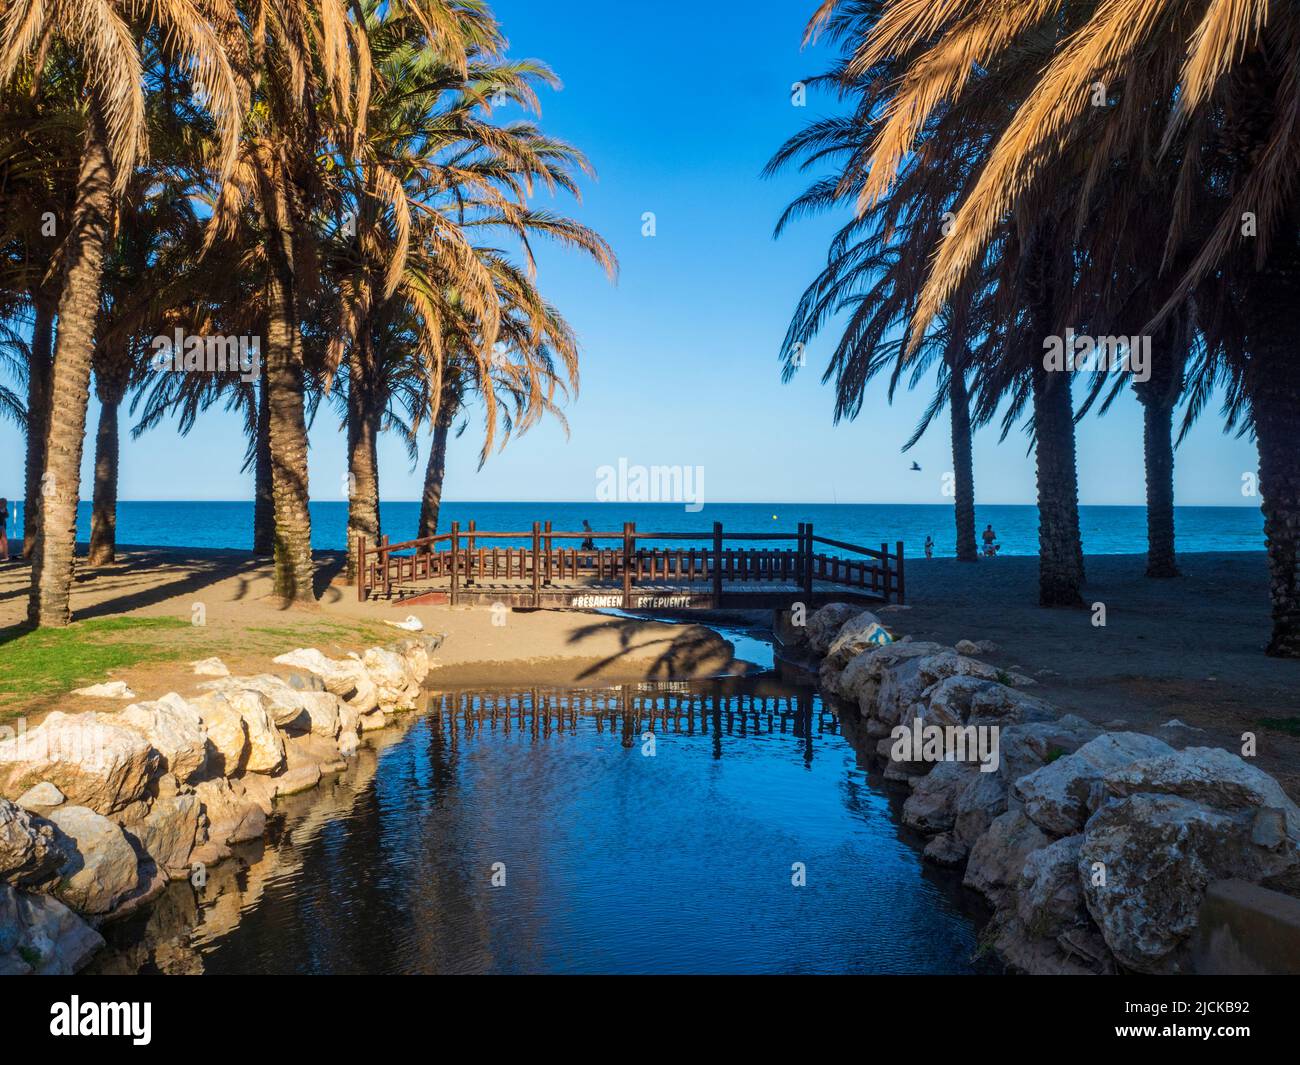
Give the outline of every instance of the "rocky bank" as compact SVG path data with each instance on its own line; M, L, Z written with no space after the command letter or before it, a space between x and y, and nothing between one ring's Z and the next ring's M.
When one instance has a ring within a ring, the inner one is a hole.
M1192 942L1207 887L1217 880L1237 879L1300 897L1300 811L1275 780L1235 752L1213 747L1176 748L1146 733L1107 729L1059 711L1035 695L1033 679L991 667L978 657L993 648L962 640L955 648L893 636L876 615L849 604L830 604L811 614L804 629L789 629L796 647L819 664L820 687L837 705L857 746L883 765L885 778L908 789L902 820L928 838L924 858L963 871L963 884L981 893L995 909L985 938L1012 968L1038 973L1190 972Z
M361 734L386 727L394 715L414 710L442 637L422 636L339 660L312 649L295 650L274 660L296 672L232 678L214 659L196 664L200 695L188 697L173 693L114 712L52 713L35 729L0 728L0 974L72 973L84 966L104 944L97 927L136 910L162 893L169 881L201 875L231 855L231 845L261 837L276 799L314 787L325 774L342 771L357 754Z

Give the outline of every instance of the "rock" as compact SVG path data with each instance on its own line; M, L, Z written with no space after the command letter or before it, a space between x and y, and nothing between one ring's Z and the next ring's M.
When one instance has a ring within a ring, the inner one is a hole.
M34 972L43 975L72 975L85 965L104 945L104 939L81 918L56 898L45 895L32 895L0 884L0 975L20 975Z
M333 660L324 655L317 648L295 649L272 660L277 664L304 670L321 678L325 690L350 701L360 702L359 713L375 707L373 703L366 708L364 696L367 690L373 696L373 685L361 663L355 659Z
M980 892L996 905L1005 899L1017 886L1026 859L1030 853L1048 845L1052 841L1019 809L1009 809L994 820L987 831L973 844L963 880L964 885Z
M195 675L213 677L227 677L231 675L229 669L217 656L191 662Z
M903 808L902 821L910 827L927 834L948 832L954 825L956 817L956 798L969 785L972 774L979 775L978 768L968 763L956 762L943 762L935 765L931 772L918 780Z
M65 903L84 914L105 914L111 912L143 886L136 852L119 825L86 806L63 806L51 812L50 819L71 842L72 846L64 845L67 856L59 871L60 881L54 892Z
M1176 718L1173 718L1161 725L1160 728L1171 729L1180 729L1190 731L1203 732L1206 730L1196 727L1190 726Z
M957 793L953 803L954 815L953 832L954 838L968 848L972 846L988 831L994 820L1007 811L1009 787L1000 773L984 773L974 770L964 787Z
M210 769L224 776L230 776L242 771L249 755L249 732L240 709L224 694L212 691L191 701L191 705L199 715L205 731L210 748Z
M431 669L431 664L429 654L423 642L418 640L407 640L398 645L396 653L400 654L405 660L408 672L416 685L423 684Z
M173 879L184 879L189 876L189 857L200 838L200 819L202 804L198 794L176 794L156 800L145 818L122 826L132 836L161 872Z
M18 887L30 887L51 880L63 865L67 857L56 835L55 827L47 820L31 814L20 806L0 798L0 882Z
M1088 800L1092 786L1110 772L1129 765L1137 760L1172 753L1172 749L1161 740L1139 733L1105 733L1091 740L1072 753L1061 757L1017 780L1012 786L1012 794L1023 802L1026 815L1041 828L1056 836L1069 836L1081 831L1089 814Z
M944 650L941 644L919 641L900 641L893 644L867 649L849 660L843 671L834 680L831 687L832 692L858 701L861 714L868 717L874 715L881 675L885 669L907 659L926 656Z
M863 611L844 622L828 646L823 667L829 662L833 668L843 669L852 658L870 648L894 643L892 636L885 628L874 613Z
M97 684L91 686L73 690L72 695L118 699L127 699L134 698L135 694L125 682L119 680Z
M1036 683L1033 679L1013 671L1001 670L975 659L959 654L953 650L946 650L921 660L921 675L927 687L947 677L961 675L995 681L1011 687L1027 687Z
M970 699L968 719L970 723L1006 725L1055 721L1059 715L1055 707L1018 689L996 682L987 682L974 690ZM950 682L957 678L948 678Z
M1236 755L1222 748L1189 748L1138 762L1106 774L1102 782L1103 789L1109 796L1124 797L1139 793L1178 795L1220 810L1251 810L1269 808L1283 811L1289 836L1300 842L1300 810L1273 778Z
M132 704L118 713L119 721L140 732L159 754L161 768L186 782L203 774L207 770L208 753L207 732L200 712L176 693L170 693L158 700Z
M817 656L825 655L843 624L862 612L861 606L845 603L832 603L819 608L807 618L807 637L810 648Z
M199 685L201 690L223 692L242 708L251 702L243 696L257 695L275 727L303 730L310 730L310 723L307 718L306 697L308 693L276 675L267 674L253 677L232 677L209 681ZM252 741L252 730L250 726L250 741Z
M322 775L320 765L305 765L286 770L282 775L273 779L276 784L276 797L295 794L315 787L319 782Z
M248 798L244 784L236 785L225 779L202 781L194 788L208 821L207 832L209 840L219 846L247 841L261 837L265 831L266 813L258 803Z
M15 801L17 805L30 812L42 813L64 803L65 797L54 784L47 781L43 781L28 790Z
M1079 858L1083 841L1082 833L1062 838L1028 855L1022 868L1016 899L1017 914L1031 935L1054 938L1067 929L1088 923L1079 871Z
M312 735L333 739L339 734L341 727L341 708L345 705L339 697L329 692L301 693L310 725L309 730Z
M965 656L974 656L980 652L980 648L975 642L964 639L959 641L955 644L955 648L958 653Z
M247 755L239 769L246 772L275 773L284 765L284 738L276 728L262 695L254 689L242 688L230 688L222 693L242 719L246 729L248 745ZM296 715L305 715L305 710L299 707Z
M354 729L340 731L337 742L340 755L345 759L353 756L359 747L360 741L358 732Z
M924 858L942 867L954 868L959 866L967 859L968 849L962 844L950 833L945 832L936 836L929 841L923 851Z
M252 774L243 778L239 783L242 787L242 793L247 800L257 804L265 815L270 816L274 808L274 802L279 793L279 786L275 777L258 774Z
M50 714L39 727L0 743L0 795L16 797L44 780L54 784L70 802L104 813L117 812L142 797L159 764L159 755L138 731L117 721L115 716L96 713L69 715L57 711Z
M419 685L411 676L404 658L394 652L381 648L370 648L365 652L363 663L370 678L377 690L378 706L382 711L413 709L419 696Z
M882 671L873 716L890 725L909 724L916 713L916 706L930 683L921 677L921 657L910 657L889 666Z
M376 731L387 727L388 723L386 714L381 710L377 710L371 713L363 715L359 719L359 727L361 732Z
M1275 850L1253 844L1254 812L1248 809L1220 810L1175 794L1136 794L1104 804L1087 822L1078 867L1088 910L1114 956L1126 967L1142 973L1190 972L1189 938L1196 927L1205 889L1214 880L1239 879L1296 891L1300 854L1292 840Z
M1074 715L1063 715L1058 720L1011 725L1000 729L1000 767L998 773L1008 785L1040 767L1073 752L1101 734L1100 730L1085 720Z

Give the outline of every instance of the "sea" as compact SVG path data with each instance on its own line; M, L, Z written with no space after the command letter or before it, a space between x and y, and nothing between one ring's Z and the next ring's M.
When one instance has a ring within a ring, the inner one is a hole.
M439 531L448 531L453 520L464 528L472 519L481 531L530 531L533 522L551 522L555 531L580 531L585 518L596 532L621 536L623 522L634 522L639 532L699 533L698 545L710 544L713 522L722 522L725 531L795 533L800 522L812 523L816 535L873 548L903 540L908 557L921 556L927 535L934 540L936 557L955 556L955 525L950 505L880 504L714 503L692 513L682 504L563 502L444 502ZM117 544L159 547L249 550L252 543L252 501L120 501L117 516ZM1264 550L1263 516L1257 507L1234 507L1176 507L1177 548L1182 553ZM1080 516L1084 549L1087 554L1143 554L1147 548L1144 506L1081 506ZM977 534L991 524L1003 555L1036 555L1038 546L1036 507L1023 505L988 505L976 507ZM312 502L313 545L319 550L342 550L346 543L347 504L342 501ZM418 526L419 502L395 501L381 504L381 529L394 544L414 537ZM89 540L90 504L84 502L79 509L78 541ZM10 537L16 535L11 512Z

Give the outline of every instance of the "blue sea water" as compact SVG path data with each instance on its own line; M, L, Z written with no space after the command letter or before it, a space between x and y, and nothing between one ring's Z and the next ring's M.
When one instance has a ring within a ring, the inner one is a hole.
M934 536L937 558L956 554L953 512L949 506L909 504L710 504L691 514L680 504L564 502L446 502L440 531L448 531L451 521L476 521L479 530L528 531L534 521L551 521L555 530L578 531L586 518L598 532L619 533L625 520L635 522L640 532L700 532L700 545L707 543L715 520L735 532L794 532L800 522L812 522L815 534L870 547L902 540L909 556L920 556L926 535ZM251 549L252 502L122 501L118 504L117 543L124 545ZM1180 552L1263 551L1263 515L1254 507L1181 507L1176 509L1177 546ZM1140 554L1145 552L1145 507L1082 506L1081 519L1084 550L1090 554ZM977 529L992 523L1004 555L1037 554L1037 511L1033 506L992 505L976 507ZM347 506L342 500L312 503L313 539L316 549L337 550L345 546ZM419 513L418 502L386 502L380 507L383 530L395 543L415 536ZM90 506L84 502L79 509L78 541L89 537Z

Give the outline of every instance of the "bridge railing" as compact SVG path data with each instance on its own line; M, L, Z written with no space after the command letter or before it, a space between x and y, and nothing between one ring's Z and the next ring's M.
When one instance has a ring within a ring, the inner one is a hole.
M794 583L811 598L815 581L844 586L893 602L905 601L904 544L898 540L893 553L886 542L876 549L814 535L811 523L800 523L797 532L726 532L721 522L714 522L711 533L636 530L635 523L625 523L622 532L555 531L549 523L534 523L530 532L481 530L471 520L465 528L454 522L449 533L393 544L385 536L373 547L362 537L358 545L357 589L362 602L373 595L392 597L394 586L446 580L450 602L454 604L463 590L473 590L480 580L530 582L535 606L541 603L542 590L566 581L622 585L624 604L631 606L634 587L658 582L675 585L709 583L715 605L721 602L725 583ZM733 546L727 545L791 542L793 547ZM599 547L597 542L622 541L617 547ZM832 548L840 554L817 552L817 545ZM692 546L650 546L646 543L687 544Z

